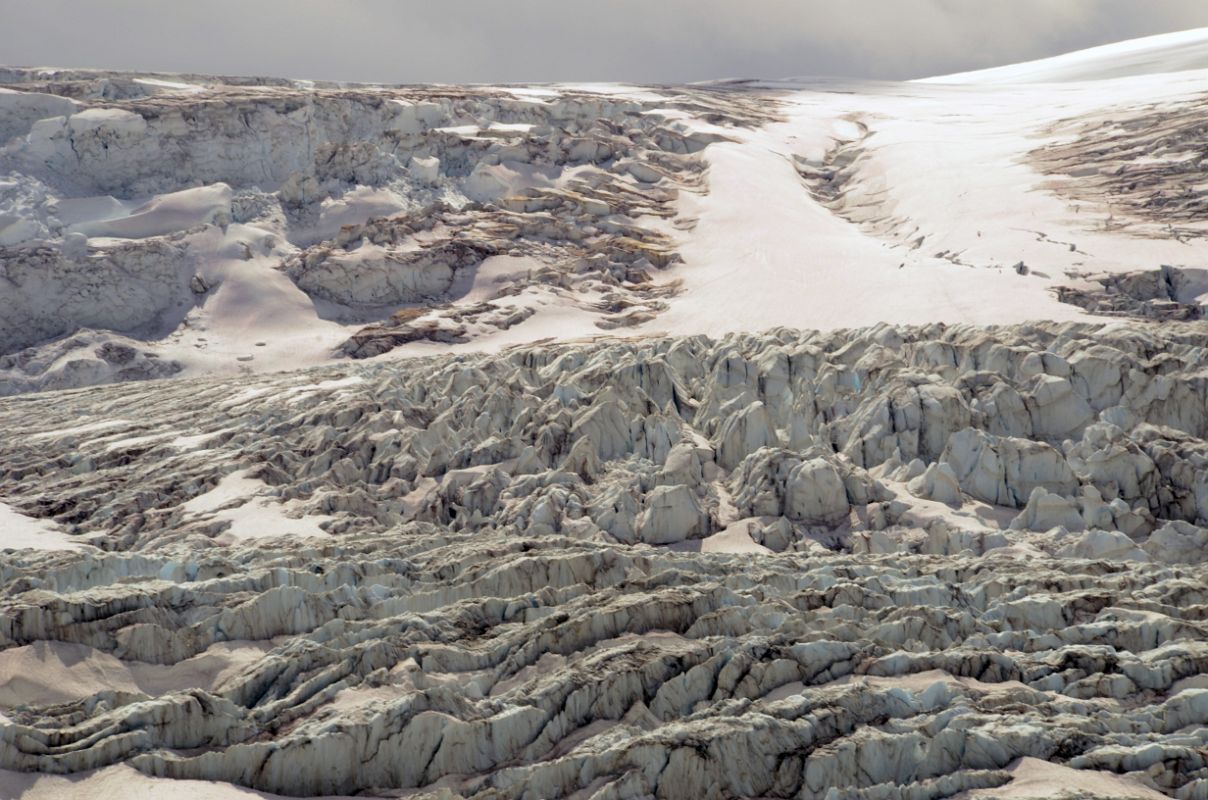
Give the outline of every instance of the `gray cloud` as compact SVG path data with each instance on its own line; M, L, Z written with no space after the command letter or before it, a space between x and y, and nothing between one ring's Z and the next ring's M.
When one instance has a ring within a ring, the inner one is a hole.
M1208 5L1201 0L669 0L514 0L508 4L497 0L208 0L204 3L175 0L0 0L0 63L261 75L386 82L498 82L607 80L643 82L678 82L728 77L835 75L894 79L918 77L1031 59L1127 38L1208 25Z

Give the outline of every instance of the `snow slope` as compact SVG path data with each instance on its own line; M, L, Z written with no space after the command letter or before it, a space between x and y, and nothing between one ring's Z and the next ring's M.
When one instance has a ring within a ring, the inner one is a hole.
M1045 180L1028 161L1028 153L1046 142L1046 128L1069 116L1090 121L1142 103L1191 104L1208 85L1208 72L1056 87L983 88L868 85L856 93L797 90L784 97L786 120L751 133L743 142L710 147L710 192L684 201L699 223L683 246L685 261L669 273L685 280L685 292L652 327L676 333L697 332L705 319L712 330L756 330L776 325L830 328L886 322L914 323L926 321L998 323L1083 317L1080 309L1058 302L1051 289L1074 271L1157 269L1161 264L1193 265L1208 255L1204 243L1104 227L1108 211L1077 207L1042 186ZM844 129L855 122L862 130L845 155L859 159L838 203L826 207L803 190L791 158L827 169L825 154L854 134ZM1020 261L1030 268L1025 277L1013 270Z
M494 350L531 341L614 335L676 334L937 321L1006 324L1035 319L1073 320L1130 310L1087 289L1087 277L1192 268L1208 261L1194 126L1208 82L1205 29L1117 44L1023 65L916 82L774 81L687 87L636 87L617 84L423 89L139 75L8 70L3 131L18 132L0 153L0 248L7 282L0 285L0 393L172 375L233 374L312 365L348 357L396 358L450 351ZM1194 314L1200 295L1184 292L1173 312L1166 296L1138 299L1144 314ZM115 362L106 339L138 352L138 366Z
M927 83L992 84L1043 83L1097 80L1152 74L1176 72L1208 68L1208 28L1200 28L1113 43L1044 59L975 71L932 77L920 82Z

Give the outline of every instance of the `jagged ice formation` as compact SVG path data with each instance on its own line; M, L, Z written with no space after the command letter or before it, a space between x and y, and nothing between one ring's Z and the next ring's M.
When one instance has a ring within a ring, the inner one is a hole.
M1049 324L994 329L960 326L655 339L520 348L495 356L450 356L258 376L239 388L217 379L141 383L3 400L2 495L21 514L57 523L73 551L12 553L1 563L0 666L51 646L66 665L97 659L175 673L232 648L246 655L246 668L204 685L140 684L12 704L0 726L0 766L67 773L125 762L150 775L226 781L293 796L421 788L428 797L825 797L935 797L1006 783L1021 757L1128 777L1120 786L1190 798L1208 792L1204 622L1208 510L1208 386L1203 326Z

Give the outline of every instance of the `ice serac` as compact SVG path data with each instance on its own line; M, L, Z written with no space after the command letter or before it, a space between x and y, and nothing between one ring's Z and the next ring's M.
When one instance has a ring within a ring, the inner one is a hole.
M1208 66L1203 31L960 79L965 85L740 80L688 86L389 86L0 67L0 798L346 796L441 798L924 800L1048 796L1208 799L1208 209L1202 139L1206 71L1145 77L1152 70Z
M618 86L616 90L352 86L252 79L4 69L0 84L0 303L14 311L0 320L0 357L42 348L85 328L138 339L167 360L176 354L191 374L267 368L376 356L412 342L463 343L508 332L551 304L571 312L582 334L633 327L658 317L678 290L676 280L657 280L657 274L680 260L671 226L680 193L703 191L706 146L776 118L778 101L765 95L707 87L652 91ZM0 383L6 394L65 382L67 372ZM75 371L76 386L137 378L136 374Z
M1208 545L1208 387L1203 374L1207 328L1143 324L1038 324L1017 327L933 326L580 342L249 376L237 388L220 379L129 384L0 400L0 495L12 510L75 549L10 551L0 562L0 675L20 674L19 692L1 694L0 769L53 775L134 768L153 781L218 781L288 795L414 792L423 797L819 797L933 797L1023 785L1038 761L1115 795L1194 797L1206 787L1198 758L1208 721L1208 651L1202 627ZM1035 421L1058 401L1078 410L1076 428ZM1117 367L1107 399L1082 353ZM1022 397L1019 415L994 414L1008 395ZM55 660L45 676L25 669L32 657ZM991 380L981 368L993 357L1002 367ZM869 425L890 406L893 424Z
M998 85L986 74L959 85L837 81L731 81L689 85L399 86L80 70L0 68L0 304L16 310L0 320L0 355L21 358L25 374L0 378L3 393L155 377L155 370L65 370L43 358L81 330L133 341L188 377L276 370L344 361L486 350L539 341L609 335L715 335L783 326L828 329L931 322L1000 324L1098 318L1192 321L1203 318L1208 293L1202 121L1207 62L1203 31L1076 55L1078 83ZM1054 439L1077 439L1114 390L1112 366L1070 362L1065 372L1039 353L1024 369L1035 380L993 399L1005 427ZM846 451L856 462L935 457L968 421L954 415L952 387L917 386L905 375ZM728 470L760 448L804 444L792 427L762 432L754 400L725 394L726 365L716 397L733 420L707 432ZM1101 380L1102 393L1070 392L1066 383ZM927 491L952 499L947 475ZM785 362L771 376L778 382L796 366ZM999 359L991 353L980 371L992 373ZM803 418L827 409L798 407Z

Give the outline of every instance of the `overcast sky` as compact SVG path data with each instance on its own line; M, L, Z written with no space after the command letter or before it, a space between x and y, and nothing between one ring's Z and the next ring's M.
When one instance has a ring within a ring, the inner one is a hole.
M1127 38L1208 25L1206 0L510 0L7 0L0 0L0 64L240 74L391 83L588 81L681 82L729 77L832 75L894 79L920 77L1027 60Z

